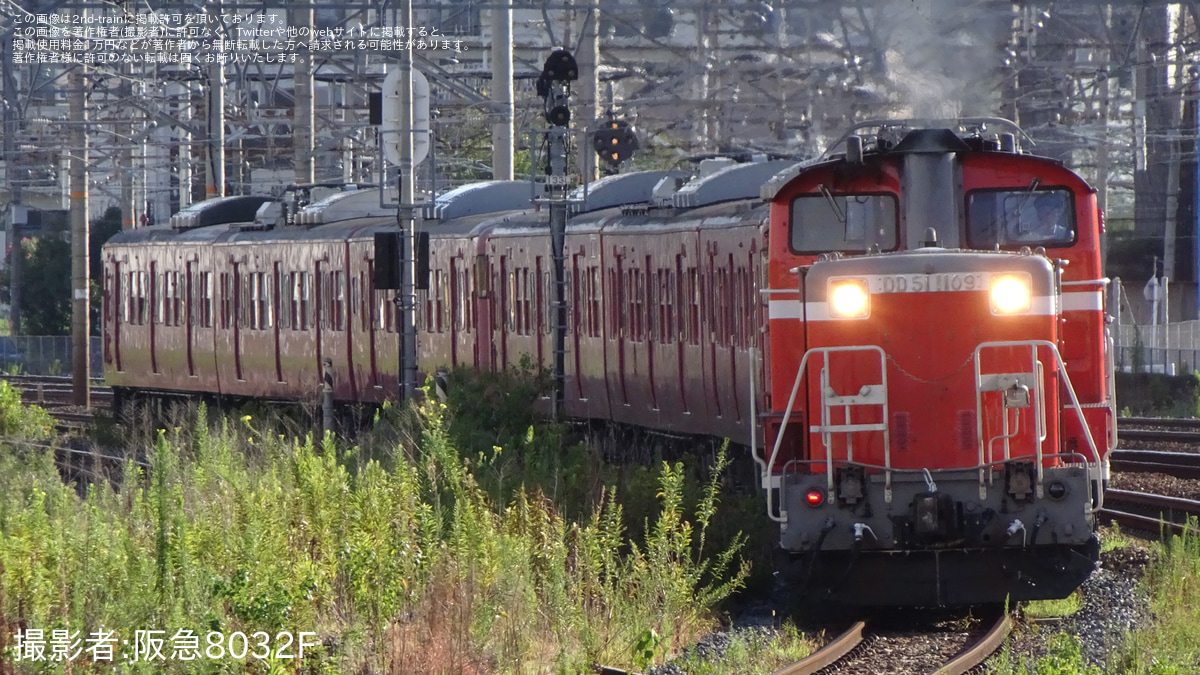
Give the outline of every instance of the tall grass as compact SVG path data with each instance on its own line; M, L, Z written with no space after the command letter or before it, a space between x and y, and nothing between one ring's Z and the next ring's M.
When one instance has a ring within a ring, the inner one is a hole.
M70 663L71 672L183 672L584 673L593 662L630 667L640 635L657 634L664 649L687 642L710 625L709 609L742 585L748 568L737 560L738 543L711 551L707 533L718 504L718 477L728 459L720 452L710 480L698 487L695 510L686 509L684 466L663 464L658 472L659 509L644 522L645 538L630 538L616 491L608 488L586 517L568 519L541 488L514 484L502 503L476 479L487 462L453 447L443 404L431 401L381 421L380 428L400 429L403 442L386 451L377 437L350 449L331 436L292 438L269 431L249 416L210 423L202 407L192 427L158 432L146 471L130 461L117 479L80 488L62 482L50 450L0 446L0 649L8 650L0 661L17 659L12 636L23 629L66 629L85 638L100 628L133 645L136 630L193 631L203 638L207 633L315 631L322 646L308 649L303 662L224 658L127 663L119 647L113 662L92 662L86 653ZM17 661L17 673L65 672L65 663Z
M1153 626L1133 632L1110 659L1112 669L1125 673L1168 675L1194 673L1200 670L1200 630L1200 531L1193 517L1181 537L1173 535L1165 538L1147 570L1143 585L1149 594L1150 610L1154 618Z

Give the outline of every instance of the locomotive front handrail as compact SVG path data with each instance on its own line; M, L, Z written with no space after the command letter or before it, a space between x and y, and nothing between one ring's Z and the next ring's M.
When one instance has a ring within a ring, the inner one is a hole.
M881 347L874 345L856 345L850 346L815 348L806 351L797 369L797 373L772 451L765 470L768 481L773 473L773 468L793 410L800 383L806 375L809 358L813 353L819 353L825 356L828 364L828 354L839 352L866 351L874 351L879 354L882 374L882 391L884 414L883 420L887 420L887 380L886 355ZM766 491L767 495L767 514L774 522L787 523L787 513L783 506L786 502L783 493L785 482L780 482L780 515L776 516L774 510L774 495L768 484ZM832 494L833 484L832 462L826 445L827 489ZM885 422L883 426L885 463L890 465L889 433ZM828 425L828 406L824 405L825 395L823 390L822 425ZM890 502L890 474L886 476L885 497ZM830 432L822 432L823 436Z
M1043 340L1023 340L1015 341L982 342L974 350L979 448L979 479L981 496L986 494L984 467L984 449L982 402L980 355L983 349L1001 348L1032 347L1034 364L1038 371L1038 405L1044 415L1044 376L1043 367L1037 351L1038 347L1046 347L1053 358L1056 369L1063 379L1064 388L1070 399L1069 408L1074 410L1092 455L1096 459L1094 469L1092 461L1085 456L1085 462L1091 475L1099 475L1101 457L1067 371L1066 366L1054 342ZM1036 449L1037 497L1042 498L1044 487L1043 459L1047 456L1041 449L1046 433L1040 427ZM1093 511L1101 508L1103 501L1102 491L1097 490L1093 499ZM1044 418L1035 418L1044 427Z

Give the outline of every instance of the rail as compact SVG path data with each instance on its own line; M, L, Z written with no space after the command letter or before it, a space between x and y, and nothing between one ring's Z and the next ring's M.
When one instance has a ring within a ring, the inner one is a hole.
M1160 531L1182 536L1188 526L1188 520L1200 517L1200 501L1144 493L1119 490L1109 490L1110 503L1100 512L1101 516L1115 521L1128 529L1148 531ZM1127 508L1115 508L1119 504Z
M842 659L856 647L863 642L863 632L866 626L865 622L859 621L815 652L801 660L775 671L772 675L810 675L833 664Z

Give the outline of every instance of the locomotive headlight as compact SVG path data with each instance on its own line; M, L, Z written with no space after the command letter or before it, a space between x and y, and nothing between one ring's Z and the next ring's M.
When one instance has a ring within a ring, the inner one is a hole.
M830 282L829 295L831 315L835 318L864 318L868 316L870 307L867 283L865 279L838 279Z
M1031 307L1031 289L1028 277L1017 275L996 276L992 281L990 292L991 306L993 314L1014 314L1027 312Z

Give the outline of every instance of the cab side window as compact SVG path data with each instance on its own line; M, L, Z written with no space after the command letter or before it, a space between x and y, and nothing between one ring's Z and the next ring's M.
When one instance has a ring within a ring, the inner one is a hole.
M967 195L967 244L973 249L1016 248L1024 246L1038 246L1057 247L1069 246L1075 242L1077 233L1074 204L1071 193L1064 189L1030 191L1022 189L1011 191L973 191Z
M819 194L799 196L792 201L791 210L789 244L793 253L808 254L831 252L864 253L870 251L888 251L896 249L898 228L897 203L894 194L835 194L823 192Z

